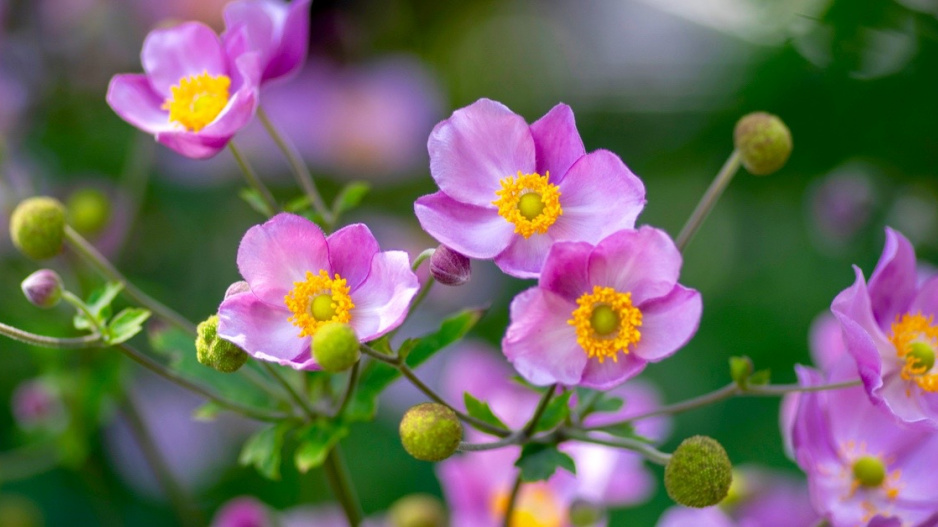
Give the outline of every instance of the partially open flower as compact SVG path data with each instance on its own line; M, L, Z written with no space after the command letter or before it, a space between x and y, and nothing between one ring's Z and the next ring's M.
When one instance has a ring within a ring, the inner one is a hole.
M298 71L305 61L309 42L309 13L312 0L297 0L287 3L280 0L238 0L228 4L225 8L224 15L227 31L222 36L229 53L235 57L247 51L253 51L259 54L261 74L260 83L287 77Z

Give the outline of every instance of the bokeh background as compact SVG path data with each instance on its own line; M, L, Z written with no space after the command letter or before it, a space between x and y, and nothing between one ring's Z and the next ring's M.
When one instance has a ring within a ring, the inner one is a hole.
M731 150L732 125L744 113L763 109L783 117L793 133L795 149L783 171L763 179L741 172L686 252L682 282L703 292L702 328L686 349L642 375L658 385L666 401L682 400L726 384L730 355L748 355L777 382L793 382L793 363L809 363L808 336L813 321L852 280L851 263L870 273L881 251L886 224L904 232L925 260L938 258L938 5L934 0L477 0L451 3L428 0L314 1L309 61L299 77L265 90L264 107L300 148L329 199L349 180L367 181L373 190L348 220L369 222L384 248L406 249L413 256L435 243L420 231L411 209L414 199L433 190L425 144L431 127L454 110L482 97L495 98L533 122L559 101L572 106L587 149L612 149L646 183L648 204L639 221L676 233ZM199 19L220 29L223 0L0 0L0 320L38 333L71 336L69 310L40 311L23 300L18 283L38 266L13 250L6 227L10 210L22 197L46 193L70 202L77 218L106 198L111 210L103 223L90 212L85 233L138 285L194 321L214 313L228 284L239 279L234 260L239 237L262 218L236 196L242 181L228 151L205 163L183 159L119 119L104 102L107 83L115 73L140 71L138 51L149 28L175 20ZM281 482L271 482L237 463L238 449L255 425L232 417L201 424L189 418L201 402L106 350L70 352L39 350L6 340L0 342L0 525L21 518L47 525L176 525L177 519L135 439L144 427L206 524L223 502L247 493L280 510L331 499L320 471L302 475L285 463ZM404 387L392 389L376 423L356 426L343 444L365 511L374 514L409 492L441 493L431 465L413 460L400 447L395 428L404 409L421 398ZM734 399L677 417L667 451L688 435L705 434L721 440L735 463L754 463L798 474L785 456L778 430L778 399ZM438 289L403 333L430 330L441 313L469 306L491 305L472 338L497 345L507 324L507 304L528 282L505 278L491 265L478 263L472 283L460 289ZM282 202L300 195L272 145L254 125L235 138ZM652 525L670 502L660 486L652 502L611 513L611 525ZM73 291L87 293L102 282L68 252L51 263ZM433 383L445 360L445 351L421 373Z

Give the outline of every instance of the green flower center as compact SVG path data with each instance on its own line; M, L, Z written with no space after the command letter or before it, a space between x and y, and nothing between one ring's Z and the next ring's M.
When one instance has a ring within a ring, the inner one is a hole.
M601 336L605 336L611 334L619 329L619 317L615 311L608 304L599 304L593 308L590 318L590 325L597 334Z
M886 469L883 463L879 458L872 456L862 456L855 461L852 468L855 481L860 485L871 488L878 487L884 482L886 475Z

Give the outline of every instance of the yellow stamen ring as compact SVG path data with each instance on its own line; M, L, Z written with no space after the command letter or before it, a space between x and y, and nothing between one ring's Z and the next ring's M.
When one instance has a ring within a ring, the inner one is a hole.
M897 316L896 321L892 326L892 335L889 339L895 347L898 357L906 361L900 373L901 378L906 381L913 381L926 392L938 392L938 373L932 371L935 361L935 351L938 344L938 326L934 325L934 316L926 317L920 313Z
M181 78L178 84L171 87L172 96L163 103L162 109L169 111L169 120L179 124L189 131L199 131L215 120L218 115L223 111L229 100L230 78L225 75L211 76L204 70L202 74Z
M516 177L506 177L500 181L501 189L495 192L499 198L492 202L497 208L500 215L515 226L515 233L527 238L536 233L543 235L562 213L559 188L549 182L549 172L542 176L538 174L523 174L519 171Z
M337 274L330 278L328 272L321 269L317 275L307 270L304 281L294 283L294 288L284 298L285 305L293 314L287 319L301 330L299 337L311 337L323 326L332 322L349 323L351 319L351 310L355 307L349 295L350 289L346 281Z
M621 293L610 287L594 286L591 293L585 293L577 299L577 307L572 313L572 318L567 322L576 328L577 341L589 358L597 358L601 364L605 359L610 358L614 361L618 361L618 352L629 353L629 346L636 344L641 340L641 334L638 328L642 325L642 313L638 308L632 305L630 293Z

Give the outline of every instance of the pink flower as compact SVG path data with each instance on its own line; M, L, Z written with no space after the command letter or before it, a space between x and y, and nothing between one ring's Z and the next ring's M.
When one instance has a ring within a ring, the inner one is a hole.
M468 107L455 111L452 116L435 127L428 141L431 174L440 188L439 192L419 198L415 204L415 212L424 230L443 244L471 258L492 259L505 273L522 278L537 278L550 247L554 242L566 240L594 243L616 231L632 227L645 202L644 185L615 154L601 149L587 155L576 128L572 110L561 103L532 125L500 103L482 98Z
M247 51L257 52L260 58L261 84L291 75L298 71L305 61L309 42L309 16L311 0L298 0L288 3L278 0L238 0L227 5L224 14L227 31L222 35L226 46L232 56L238 56Z
M407 313L409 304L418 289L418 280L411 270L407 254L401 251L379 251L378 243L364 224L349 225L327 237L315 224L299 216L281 213L263 224L250 228L242 239L238 252L237 261L240 272L250 286L250 291L235 293L225 299L219 308L218 336L237 344L253 357L300 369L315 370L319 368L311 355L311 338L322 325L332 321L350 324L362 342L378 338L401 324Z
M685 344L698 329L702 306L699 292L677 284L682 260L680 254L667 234L650 226L636 230L623 230L610 235L594 246L584 242L558 242L550 249L538 285L517 295L510 306L511 322L502 341L503 351L521 375L531 383L541 385L556 383L587 386L602 389L614 386L640 373L648 363L663 360Z
M257 89L262 76L257 53L228 54L219 38L209 27L197 22L189 22L170 28L151 31L144 43L141 58L145 74L121 74L111 78L106 101L121 118L144 131L153 134L157 141L185 156L198 159L212 157L225 147L230 139L252 119L257 103Z

